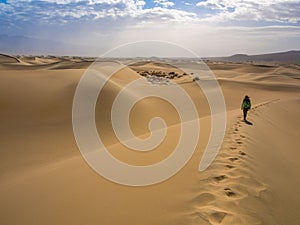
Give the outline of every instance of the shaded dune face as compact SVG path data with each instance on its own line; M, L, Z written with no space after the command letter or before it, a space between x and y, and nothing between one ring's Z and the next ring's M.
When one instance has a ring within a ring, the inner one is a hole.
M0 63L17 63L20 61L15 57L13 57L8 55L0 54Z
M153 118L158 117L163 119L166 124L167 130L167 135L158 147L150 151L134 151L124 146L117 143L121 142L117 138L111 124L111 110L114 100L119 93L126 85L135 80L143 78L131 68L125 68L113 75L112 79L104 86L99 95L96 108L96 119L98 131L100 137L105 146L107 146L111 154L123 162L139 166L157 163L167 158L173 151L178 144L180 137L181 128L180 125L181 121L177 111L172 104L161 98L152 96L140 99L133 107L130 112L129 121L130 127L133 133L138 137L142 139L146 139L150 136L149 123ZM189 82L182 86L195 101L195 105L197 108L199 115L203 116L207 115L210 111L204 95L199 88L197 89L195 85L190 78ZM138 68L135 64L135 70L141 70L145 71L151 69L152 63L146 65L142 64L142 68ZM166 69L170 72L174 71L174 67L167 65L160 65L162 69ZM127 98L131 99L139 98L133 93L127 92ZM157 66L150 71L161 68ZM209 133L209 129L203 131Z
M111 109L115 99L123 87L132 81L140 78L140 76L129 68L125 68L114 75L112 79L108 82L106 84L99 95L96 108L96 119L99 135L105 146L108 146L112 154L122 161L134 165L142 165L153 164L166 158L170 154L177 144L176 141L170 141L179 139L180 129L180 119L176 111L172 105L164 100L154 97L150 97L142 99L132 108L129 119L130 128L137 137L144 139L149 137L149 123L152 118L157 117L162 117L168 127L173 125L172 131L172 135L169 134L162 144L155 151L143 152L133 151L122 145L118 145L119 141L114 132L111 121ZM136 98L133 93L126 93L128 98Z
M174 176L159 184L146 187L131 187L115 184L105 179L91 169L83 159L76 144L72 128L72 106L74 94L79 80L92 62L92 58L64 57L13 57L0 55L0 62L0 157L0 224L120 224L137 225L202 224L298 224L300 220L298 214L300 201L296 192L300 185L297 172L298 166L299 126L298 122L300 91L299 66L286 64L260 65L231 63L209 62L208 65L217 77L223 92L227 109L227 129L224 141L217 158L207 170L199 173L198 166L209 138L211 126L210 109L204 94L189 76L166 78L175 82L185 90L193 101L199 115L200 133L198 145L193 156L183 169ZM143 139L149 137L149 122L154 116L163 118L167 126L166 138L155 150L147 152L134 151L124 146L117 138L111 125L111 110L114 99L123 87L135 79L145 78L139 72L154 71L181 75L185 72L166 64L151 62L144 62L129 66L117 72L100 92L95 109L95 120L99 137L113 156L123 162L138 166L149 165L166 159L172 152L180 137L181 127L180 117L173 106L165 100L154 97L148 97L137 102L130 112L129 123L133 134ZM244 95L249 95L253 104L253 109L249 111L248 119L253 125L248 125L243 122L240 107ZM129 94L127 98L135 98Z

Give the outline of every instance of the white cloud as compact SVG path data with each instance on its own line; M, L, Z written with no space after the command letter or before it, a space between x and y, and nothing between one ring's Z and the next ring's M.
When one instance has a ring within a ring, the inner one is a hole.
M198 16L194 13L183 11L185 10L171 9L167 8L167 6L172 6L174 3L163 0L158 3L164 6L157 6L153 8L144 8L146 2L142 0L84 0L43 0L36 4L35 1L25 0L18 1L14 0L11 0L7 12L7 17L14 21L24 21L28 19L32 21L34 20L38 23L48 22L49 23L57 23L58 21L66 24L68 21L73 22L77 20L79 21L90 20L96 20L111 19L115 20L120 19L124 22L127 20L135 21L136 24L143 23L163 22L184 21L194 21Z
M81 0L42 0L45 2L53 3L60 4L64 4L77 3L83 1Z
M72 19L83 19L124 18L137 18L142 19L136 23L153 20L154 22L160 20L181 21L185 20L188 22L195 21L223 23L226 22L249 22L253 21L260 22L287 23L296 23L300 21L300 4L299 0L233 0L208 0L198 2L196 6L212 10L211 14L196 15L183 9L176 9L174 2L167 0L153 0L157 7L149 8L143 8L147 3L143 0L41 0L37 1L29 0L8 0L8 4L0 8L5 13L10 14L11 20L17 19L26 20L26 17L30 18L35 17L38 21L59 20L66 22Z
M143 8L146 4L146 2L144 1L138 0L137 2L136 0L136 5L139 9Z
M205 0L207 1L202 1L195 4L199 7L202 7L214 10L219 10L213 15L207 19L221 22L222 21L234 20L237 21L246 21L244 20L253 21L279 22L284 23L297 23L300 19L300 4L299 0L250 0L252 1L238 0L233 1L227 0Z
M43 0L36 1L30 0L8 0L8 4L0 4L0 34L21 35L47 39L62 40L75 45L85 43L89 45L101 46L105 48L115 47L116 45L128 42L149 39L156 39L178 43L191 49L204 56L225 55L242 52L247 53L257 53L267 51L278 51L287 49L300 49L300 27L290 25L299 21L300 13L300 2L292 0L234 0L212 0L202 1L197 4L205 16L189 11L193 7L188 7L181 9L176 8L175 2L164 0L156 0L156 5L151 8L146 7L146 2L142 0ZM266 23L272 25L265 27ZM181 1L181 7L185 3ZM207 15L208 11L212 14Z
M172 7L176 4L175 3L171 1L165 0L154 0L154 4L155 3L159 6L166 7L164 8Z
M59 4L67 4L74 3L83 2L86 0L40 0L40 2L54 3ZM30 2L34 3L34 0L7 0L8 3L15 4L18 2L23 2L23 3L25 2L30 3Z
M184 4L188 6L192 6L194 4L187 2L183 2Z

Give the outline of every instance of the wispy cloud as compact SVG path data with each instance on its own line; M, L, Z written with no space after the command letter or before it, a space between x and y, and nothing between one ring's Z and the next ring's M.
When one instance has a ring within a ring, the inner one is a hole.
M205 1L201 1L196 4L199 7L204 7L209 9L216 10L216 13L207 18L207 19L219 21L229 20L234 21L238 20L249 21L265 21L269 22L292 23L296 23L300 21L300 2L297 0L251 0L253 1L237 0L233 1L227 0L207 0Z
M155 3L159 6L165 7L166 8L174 6L176 4L174 2L166 0L154 0Z
M255 21L279 23L292 23L297 24L300 20L300 2L295 0L254 0L250 1L238 0L234 1L226 0L209 0L201 1L196 4L199 8L208 10L203 19L203 15L197 15L197 11L194 12L187 10L177 8L174 2L166 0L154 0L155 7L145 9L146 1L138 0L43 0L38 1L26 0L10 0L5 4L0 7L1 17L6 17L6 19L26 21L34 19L38 22L64 21L80 19L84 19L91 20L107 18L133 18L144 19L149 21L152 17L154 21L161 19L165 19L185 21L189 22L194 21L205 21L218 22L222 23L227 21L231 22L240 21ZM142 20L137 20L134 22L146 22ZM184 5L191 5L186 1Z
M259 52L269 50L299 49L300 37L300 2L295 0L208 0L177 1L167 0L41 0L37 1L29 0L7 0L5 4L0 3L0 34L29 37L62 42L77 45L101 45L108 48L125 42L148 39L155 39L179 43L204 54L225 54L233 52ZM272 36L277 41L269 41Z
M51 22L56 21L64 21L80 19L85 20L83 19L93 20L111 18L136 18L148 20L152 18L155 20L166 18L173 20L174 19L185 20L195 17L195 14L181 10L173 9L166 9L174 4L173 2L164 0L153 0L157 5L156 7L144 9L146 3L145 1L137 0L110 0L106 1L100 0L90 0L86 1L80 0L45 0L41 1L21 0L20 1L10 0L8 5L0 8L2 16L4 16L13 20L20 20L22 21L35 19L37 23L45 21ZM139 20L135 21L139 23Z

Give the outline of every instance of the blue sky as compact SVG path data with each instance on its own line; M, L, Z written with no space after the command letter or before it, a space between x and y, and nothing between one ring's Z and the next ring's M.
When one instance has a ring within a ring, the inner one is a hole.
M83 0L1 0L0 5L0 52L20 54L59 54L100 55L112 48L130 42L148 40L158 40L175 43L192 50L201 56L218 56L239 53L251 54L282 51L294 49L300 49L300 1L290 0L194 0L190 1L180 0L175 1L167 0ZM147 45L144 49L139 49L139 55L147 51ZM10 37L15 42L7 41ZM31 45L31 49L24 48Z

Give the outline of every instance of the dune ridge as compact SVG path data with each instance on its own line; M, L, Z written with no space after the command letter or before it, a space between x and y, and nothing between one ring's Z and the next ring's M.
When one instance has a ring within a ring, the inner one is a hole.
M0 133L1 153L0 174L0 224L59 224L78 224L178 225L197 224L201 225L264 224L280 224L298 225L300 221L298 214L300 207L300 200L297 194L300 183L297 173L299 169L299 129L300 79L298 65L259 65L211 62L207 64L215 74L223 91L228 115L226 136L218 156L211 166L203 172L198 172L198 166L209 137L211 127L209 106L204 94L190 77L184 78L186 82L177 82L192 97L198 112L201 129L200 138L195 153L185 167L173 177L160 184L147 187L129 187L113 183L96 174L84 161L76 145L72 129L72 103L77 83L91 62L90 58L24 57L17 62L5 59L0 65ZM180 132L180 122L174 108L165 102L150 98L140 102L132 110L131 124L133 132L138 136L144 137L148 135L148 121L155 116L161 116L166 120L168 135L166 139L157 150L146 153L137 153L125 147L115 138L109 118L112 102L122 87L140 76L137 72L151 70L174 72L176 68L163 64L149 62L132 65L118 72L105 86L97 102L95 118L98 132L111 154L123 161L136 165L147 165L164 159L171 153ZM250 95L254 107L249 113L249 120L254 124L250 126L242 121L240 106L244 94ZM181 64L194 65L185 59ZM204 78L201 82L210 82Z
M0 54L0 63L17 63L20 61L15 57L3 54Z
M267 185L254 171L256 157L247 146L250 139L255 140L256 135L261 135L256 133L250 136L247 132L253 126L245 127L242 117L236 110L230 112L230 128L227 133L220 153L210 169L203 174L204 178L199 183L201 190L192 201L194 212L190 214L191 218L190 224L205 224L209 225L222 224L277 224L275 219L270 215L271 211L270 207L263 197L266 193L270 193ZM261 115L261 112L256 113L266 106L276 103L279 100L274 100L259 104L253 107L252 112ZM259 143L254 143L255 147L259 149Z

